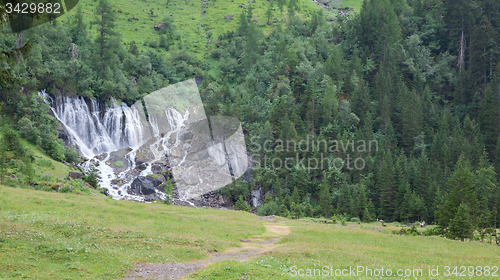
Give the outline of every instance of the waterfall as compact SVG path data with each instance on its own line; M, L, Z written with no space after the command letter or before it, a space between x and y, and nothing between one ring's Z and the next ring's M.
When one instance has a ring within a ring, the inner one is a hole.
M100 104L95 100L91 100L87 103L83 97L76 97L60 96L52 97L43 90L41 94L49 104L57 119L63 123L72 136L75 138L78 147L84 156L89 159L97 155L114 151L127 147L136 148L143 144L145 132L139 111L135 106L129 107L125 104L120 104L116 101L112 100L110 105Z
M204 194L218 189L230 183L245 172L248 166L248 160L242 128L238 120L230 117L210 117L211 129L196 84L193 79L166 87L144 96L143 100L130 106L112 99L108 104L94 100L81 97L51 96L43 90L39 93L49 105L55 116L62 124L71 136L72 140L84 157L88 159L82 166L86 171L94 167L98 170L100 186L107 189L112 198L145 201L144 196L136 195L137 188L131 191L132 181L139 176L146 176L164 168L170 168L180 200L192 204L188 199L198 198ZM167 195L155 187L153 199L164 199Z
M148 123L142 110L142 105L137 103L130 107L125 104L120 104L115 100L111 100L110 104L100 103L96 100L86 100L82 97L56 96L52 97L43 90L39 93L49 105L57 119L61 122L72 137L76 145L84 157L88 159L82 166L87 172L94 166L99 174L100 186L107 189L112 197L116 199L126 199L144 201L143 197L127 194L131 181L119 187L112 187L112 179L127 178L127 173L135 169L135 158L137 149L154 135L158 137L159 131L153 116ZM131 162L127 169L116 175L114 168L109 163L111 153L124 148L133 149L124 156ZM168 119L179 113L173 109L166 112L168 122L178 126L178 118ZM146 169L140 172L140 176L152 174L150 162Z

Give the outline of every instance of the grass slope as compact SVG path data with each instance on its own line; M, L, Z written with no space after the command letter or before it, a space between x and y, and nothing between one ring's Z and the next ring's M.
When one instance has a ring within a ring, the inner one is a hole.
M253 4L253 16L259 26L263 29L264 33L270 32L277 24L283 25L287 18L287 7L285 7L282 14L279 9L277 1L273 0L273 16L272 25L267 25L266 13L269 2L264 0L237 1L239 0L208 0L204 1L182 0L110 0L116 12L117 17L116 28L122 36L122 40L126 45L133 41L137 42L140 49L144 50L150 48L141 44L147 41L159 41L159 34L153 27L162 22L165 17L172 16L181 40L175 43L174 49L187 51L194 54L199 58L206 58L212 46L208 33L214 38L229 31L234 31L238 25L238 16L247 9L248 5ZM321 9L311 0L297 0L298 11L297 15L305 19L310 19L312 10ZM85 20L90 24L94 19L94 11L97 4L96 0L80 0L79 4L83 9ZM345 0L351 7L359 8L362 2L361 0ZM338 10L329 10L323 9L327 18L335 17ZM65 22L76 13L76 8L59 19ZM97 36L97 26L90 25L91 36ZM225 15L235 15L230 19L224 19ZM334 6L343 7L342 0ZM170 52L162 51L166 55L170 55ZM202 6L204 10L202 14Z
M290 267L295 266L299 269L321 269L325 266L335 269L343 269L360 266L376 269L392 269L394 274L399 269L423 269L423 277L408 277L404 279L448 279L452 278L469 279L480 277L469 277L467 272L466 277L444 276L444 266L451 266L451 273L454 266L483 266L499 266L500 247L494 245L453 241L441 237L401 236L389 233L389 229L382 229L380 223L362 224L350 224L346 226L313 223L308 219L291 221L285 219L283 223L291 227L291 234L277 242L284 244L267 255L246 263L231 261L226 261L212 265L209 269L191 274L189 279L247 279L295 279L301 277L292 277ZM428 267L434 268L439 267L440 277L429 278ZM356 277L339 277L343 279L374 279L379 277L368 277L364 274L360 274ZM495 279L499 277L487 277L483 275L481 279ZM308 277L308 279L323 279L326 277Z
M85 195L55 193L0 186L0 279L24 278L29 279L110 279L121 277L136 262L184 262L195 259L205 258L209 252L238 245L240 239L263 232L264 228L255 216L242 212L172 206L161 204L148 204L114 200L93 194Z

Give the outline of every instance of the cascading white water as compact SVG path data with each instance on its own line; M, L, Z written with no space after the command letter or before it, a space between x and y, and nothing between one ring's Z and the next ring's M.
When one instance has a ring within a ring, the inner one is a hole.
M206 116L196 83L193 79L163 88L148 95L130 107L113 100L107 105L94 100L88 100L81 97L51 97L43 91L39 92L50 106L56 117L64 126L70 135L73 142L88 160L83 166L87 170L93 166L97 168L100 178L100 186L107 189L113 198L144 201L144 197L130 194L151 192L142 192L141 177L131 189L131 182L138 176L144 176L165 167L168 163L176 182L177 192L181 201L194 205L187 199L196 199L201 195L220 188L231 182L234 178L242 175L248 165L244 137L238 120L228 117L210 118L211 128ZM167 195L155 188L156 197L153 193L148 199L163 199ZM227 130L234 126L240 126L236 132Z
M138 110L134 107L130 108L125 104L120 104L112 99L111 105L101 105L95 100L90 100L88 105L82 97L76 97L58 96L54 98L46 94L45 90L40 93L49 103L51 108L58 119L69 129L71 134L76 138L78 146L85 157L91 158L98 154L107 153L126 147L136 148L143 144L144 134L144 130ZM102 111L99 107L103 107Z
M97 169L100 176L99 184L108 190L112 197L118 199L126 199L144 201L143 197L128 194L127 190L130 186L130 181L118 188L110 186L113 179L126 177L127 172L135 168L136 150L152 137L157 138L150 146L150 150L154 157L152 161L147 163L146 169L140 172L139 176L146 176L152 173L151 164L159 159L173 148L179 144L178 134L173 145L167 145L168 140L173 133L179 134L189 115L188 110L184 116L171 107L164 112L168 123L168 131L164 137L160 137L160 133L154 115L147 121L135 106L129 107L125 104L120 104L112 99L111 105L100 104L95 100L86 101L81 97L72 97L62 96L52 97L43 90L39 93L50 106L57 119L62 123L70 134L84 157L94 160L97 164L92 165ZM133 148L125 155L130 161L129 168L116 175L113 168L109 165L110 153L123 148ZM89 160L83 167L90 170L91 165ZM96 155L106 155L97 160ZM159 197L164 198L165 194L158 193ZM164 151L159 151L161 146Z

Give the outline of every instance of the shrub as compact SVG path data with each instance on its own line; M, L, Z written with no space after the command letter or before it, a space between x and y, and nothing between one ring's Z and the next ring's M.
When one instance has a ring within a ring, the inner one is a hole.
M13 130L10 126L6 126L3 130L3 138L5 150L15 152L17 156L21 156L24 155L24 150L19 140L19 137L16 131Z
M78 163L79 161L79 155L77 151L73 148L69 146L65 148L64 151L65 160L69 163Z
M89 173L90 174L85 175L84 177L84 181L90 185L95 188L97 188L98 184L96 171L93 167Z
M340 222L341 220L341 225L344 226L348 225L347 224L346 219L345 218L341 218Z
M356 222L356 223L360 222L360 219L356 217L353 217L353 219L352 217L350 221L352 222Z
M419 234L417 230L416 223L414 223L412 227L406 227L402 228L399 230L393 230L392 232L393 234L406 235L411 235L415 236Z
M281 204L278 210L278 215L284 217L288 217L290 215L289 211L286 206L285 204Z
M236 201L235 206L235 210L245 211L248 212L250 211L250 207L246 202L244 199L243 195L240 195L238 200Z
M424 233L423 231L423 235L426 236L444 235L445 233L443 229L439 227L429 227L429 229L428 227Z
M71 192L71 189L69 185L66 184L58 190L59 192L64 193Z
M278 206L276 202L272 201L262 205L262 206L257 208L257 215L261 216L265 216L276 215L278 211Z
M33 126L33 124L28 118L24 117L19 120L17 124L17 128L23 138L27 139L30 142L36 145L41 145L41 139L40 134L37 129Z
M173 191L173 185L170 179L171 178L168 178L165 183L164 190L164 191L166 194L171 195Z
M114 163L115 167L120 168L124 167L124 162L122 161L115 161ZM153 175L152 173L151 175Z

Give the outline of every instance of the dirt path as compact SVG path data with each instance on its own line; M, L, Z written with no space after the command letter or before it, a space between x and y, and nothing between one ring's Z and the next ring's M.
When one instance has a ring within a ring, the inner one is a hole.
M276 243L280 238L289 234L290 230L288 226L266 223L273 222L272 218L264 217L260 219L265 221L266 231L264 234L252 237L248 239L242 240L241 247L230 248L224 252L211 254L207 259L194 261L186 263L158 263L160 264L147 263L137 264L133 270L129 271L128 276L122 280L143 279L178 279L191 273L204 268L210 264L225 260L233 260L246 261L264 254L281 245Z

